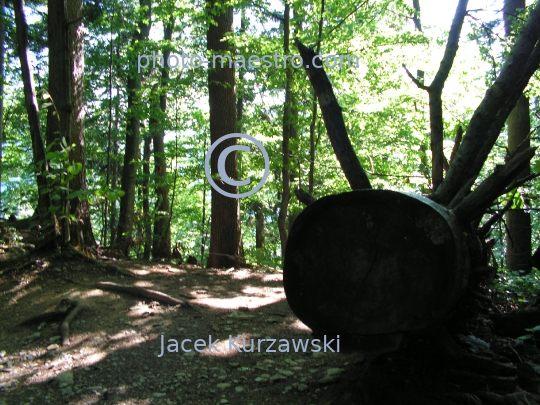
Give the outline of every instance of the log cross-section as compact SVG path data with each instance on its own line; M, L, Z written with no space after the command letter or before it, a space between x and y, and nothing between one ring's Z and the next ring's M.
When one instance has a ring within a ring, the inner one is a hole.
M362 190L324 197L310 204L296 219L290 233L284 263L284 285L289 305L298 318L313 330L314 334L337 334L349 336L393 334L422 329L435 324L446 316L456 306L468 282L469 262L464 233L452 212L426 198L387 190Z

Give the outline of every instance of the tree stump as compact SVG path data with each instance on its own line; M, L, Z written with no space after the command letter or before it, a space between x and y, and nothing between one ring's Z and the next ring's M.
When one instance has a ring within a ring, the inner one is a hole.
M470 267L464 232L450 211L424 197L386 190L360 190L322 198L308 206L296 219L289 235L284 262L284 286L289 305L298 318L313 330L314 334L337 334L348 336L391 334L423 329L440 321L456 306L466 286Z

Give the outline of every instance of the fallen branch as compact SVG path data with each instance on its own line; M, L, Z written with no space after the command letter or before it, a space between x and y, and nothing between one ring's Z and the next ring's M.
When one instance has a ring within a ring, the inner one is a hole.
M190 304L184 301L177 299L166 294L158 291L146 289L141 287L121 285L110 282L100 282L96 284L95 283L94 288L98 288L103 290L116 291L127 293L133 295L151 299L163 304L174 305L179 305L182 307L187 307L193 309L197 309ZM184 295L184 297L191 299L194 298Z

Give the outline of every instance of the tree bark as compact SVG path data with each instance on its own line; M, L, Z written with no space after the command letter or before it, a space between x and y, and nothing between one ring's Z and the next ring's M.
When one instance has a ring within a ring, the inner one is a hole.
M235 198L229 198L212 189L211 200L211 230L209 256L207 266L216 268L234 266L239 264L235 258L239 257L241 252L241 237L239 200ZM235 132L237 127L236 118L236 91L234 67L224 66L218 66L214 69L209 68L208 77L210 115L210 125L211 143L215 142L225 135ZM207 31L207 49L213 53L224 55L232 51L231 45L224 37L232 32L233 12L232 7L227 6L224 0L207 0L206 4L208 13L213 19L215 23L209 23ZM211 160L211 173L213 177L218 174L218 158L225 148L236 145L236 139L232 138L220 143L213 153ZM228 156L225 162L225 170L231 179L237 178L237 163L236 152L232 151ZM217 184L222 190L234 194L238 193L238 187L218 180Z
M14 0L13 4L17 34L17 42L19 58L21 66L21 72L24 90L25 104L28 116L32 145L33 159L35 167L39 198L37 211L39 216L40 221L43 227L45 236L43 246L56 247L56 232L53 216L49 213L49 208L51 204L50 195L47 190L47 181L44 174L49 170L46 158L45 147L43 140L33 77L30 68L29 58L28 27L24 10L24 0Z
M47 23L49 58L49 94L52 105L48 107L47 116L46 141L48 147L55 151L62 151L62 139L67 146L71 146L70 139L71 110L70 93L70 80L67 32L67 18L64 0L52 0L47 3ZM65 247L70 241L70 223L68 215L69 204L68 199L68 193L64 190L60 190L59 185L70 188L70 183L61 184L56 181L49 185L53 188L52 193L60 195L60 199L52 198L53 204L56 208L55 212L61 227L61 242Z
M152 107L152 112L150 120L150 129L153 135L154 149L154 164L155 180L156 184L155 189L157 198L154 225L154 229L152 255L154 259L171 259L171 242L169 206L169 188L167 176L167 162L165 154L164 135L165 137L164 124L164 120L166 116L167 100L167 92L169 77L169 71L166 64L170 54L169 44L166 44L163 52L164 64L161 73L161 81L159 93L158 103ZM164 23L164 41L171 41L174 25L174 18L170 18L169 22Z
M495 82L486 93L485 97L473 114L461 145L444 181L431 197L435 201L444 205L450 202L466 182L477 177L487 157L498 137L508 116L527 85L531 76L540 68L540 45L538 41L540 37L540 3L538 3L531 12L530 16L520 33L501 70Z
M70 228L72 245L86 247L95 247L96 243L91 224L89 201L83 193L87 193L86 173L85 129L84 124L85 115L84 102L84 27L82 21L82 0L67 0L66 5L68 26L67 31L67 37L69 65L69 86L71 99L69 143L76 145L70 152L70 163L80 163L83 167L74 177L71 182L71 192L83 192L69 200L70 212L75 218Z
M133 243L133 230L135 195L136 195L136 178L140 157L140 120L139 116L141 105L139 93L141 86L141 81L140 76L136 69L135 56L132 52L132 60L128 74L127 84L128 100L128 119L123 168L121 182L121 188L125 194L121 197L120 204L120 209L116 241L116 246L123 251L126 256L129 256L129 250ZM132 49L137 42L142 42L148 38L151 22L151 0L139 0L140 7L145 9L144 16L138 24L139 28L133 34Z
M531 219L530 214L521 209L510 209L506 215L506 267L511 270L524 270L529 273L532 267L530 263L532 246L531 243ZM518 100L514 108L508 117L507 123L508 133L508 153L520 152L530 147L530 141L529 137L530 129L529 102L527 97L523 94ZM524 10L526 5L524 0L505 0L504 8L504 12L505 33L507 37L511 36L513 23L518 14L520 9ZM530 167L528 164L523 171L517 175L520 179L530 175Z

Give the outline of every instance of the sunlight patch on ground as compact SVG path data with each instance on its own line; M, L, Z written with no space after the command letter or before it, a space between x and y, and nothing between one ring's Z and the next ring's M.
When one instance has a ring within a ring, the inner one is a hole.
M100 297L105 295L104 291L100 289L94 289L82 293L80 294L80 298L85 299L87 298Z
M296 321L292 323L290 327L294 329L310 332L311 334L312 330L308 327L305 324L299 320L296 320Z
M78 349L73 349L73 345L65 348L61 348L56 351L47 351L43 348L38 348L27 351L26 356L24 351L19 352L19 357L22 352L24 361L13 364L10 374L0 373L0 386L9 381L21 380L21 377L26 377L24 384L39 384L55 377L61 372L69 371L75 368L87 367L100 362L109 354L97 347L87 346L83 346ZM57 356L51 358L52 352ZM99 333L95 337L99 339ZM46 353L50 354L47 359Z
M243 346L237 342L242 342L242 338L246 339L246 341L251 338L251 335L246 334L242 334L240 338L237 340L235 345L230 345L229 339L232 337L233 342L237 337L239 335L228 335L221 338L219 342L213 346L220 352L216 352L213 348L210 352L209 346L206 347L204 352L200 353L201 356L206 357L212 357L229 358L235 356L239 353L235 346L236 346L242 350Z
M284 292L283 288L260 287L246 286L242 291L246 294L261 297L274 296L278 295L280 298L284 297L280 294L284 294Z
M30 294L39 290L41 290L41 286L34 286L34 287L23 290L20 291L16 294L10 299L5 307L6 308L12 306L16 304L18 300Z
M133 270L135 269L131 270L132 273L139 276L143 276L151 274L151 272L147 270Z
M126 349L136 346L147 341L144 336L139 335L137 331L133 330L124 330L110 337L110 341L117 341L117 343L110 346L109 350L113 350Z
M149 287L153 287L155 284L153 282L145 281L138 281L134 283L134 286L141 287L145 287L143 288Z
M192 301L195 302L193 303L217 309L237 309L242 308L253 309L279 302L285 298L282 296L264 296L260 297L238 296L231 298L200 298Z

